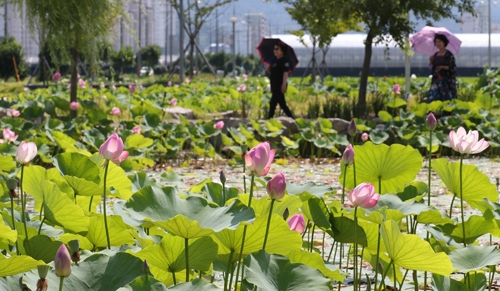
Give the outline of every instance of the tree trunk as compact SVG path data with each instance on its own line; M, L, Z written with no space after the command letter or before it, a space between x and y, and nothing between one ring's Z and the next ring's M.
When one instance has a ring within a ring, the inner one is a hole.
M367 106L366 102L367 92L367 84L370 66L371 65L372 49L373 37L369 31L365 43L365 52L363 66L361 73L357 109L354 115L359 118L366 117L370 114L365 111Z
M79 55L78 51L74 48L73 47L71 54L71 73L70 86L71 84L70 91L70 102L77 102L78 78L77 79L78 71L78 63ZM71 117L75 118L77 115L77 111L75 110L71 110Z
M192 80L193 75L194 65L194 41L192 37L190 37L190 46L189 59L190 63L189 76Z
M314 84L316 80L316 76L317 74L316 69L316 65L317 65L315 57L316 51L316 42L313 43L312 58L312 65L311 80L311 84Z

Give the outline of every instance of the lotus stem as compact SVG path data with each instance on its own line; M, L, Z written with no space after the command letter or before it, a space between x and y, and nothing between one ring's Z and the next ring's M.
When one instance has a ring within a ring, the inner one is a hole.
M223 181L222 186L222 198L223 202L222 200L223 204L220 206L224 206L226 201L226 193L225 184Z
M267 223L264 239L262 250L265 250L266 245L269 231L269 229L271 222L273 208L275 201L275 199L272 199L271 202L268 218Z
M185 238L185 251L186 269L186 282L189 282L189 277L190 273L189 266L189 254L188 250L189 244L189 239L187 238Z
M104 220L105 228L107 243L107 248L110 249L110 240L107 222L106 208L106 186L108 170L109 165L109 161L106 161L106 163L104 175L104 182L103 201L104 205L103 208Z
M26 196L23 190L23 185L24 169L24 165L25 164L21 165L21 172L20 187L22 214L22 220L26 237L25 241L28 241L29 239L29 235L27 230L26 217L25 218L26 212L25 208L26 206ZM13 212L12 215L14 215Z
M232 284L232 272L231 268L232 264L232 258L234 253L234 249L233 251L232 249L229 255L228 265L224 282L224 291L229 290L227 289L228 285L229 276L230 276L231 280L230 284L229 282L229 288ZM231 277L229 274L230 274L231 271Z
M310 243L309 247L309 251L312 252L313 248L314 235L316 224L313 224L311 231L311 238L309 243Z
M172 271L173 280L174 286L177 284L176 279L175 273L176 272Z
M45 218L45 216L41 221L41 223L38 230L38 235L42 234L41 233L41 231Z
M354 229L354 249L353 253L354 259L353 257L354 262L354 266L353 283L353 289L356 291L358 290L358 274L357 276L358 270L357 251L358 251L357 234L357 228L358 224L357 213L358 207L355 207L354 214L354 220L355 224Z
M343 208L345 201L345 190L346 180L348 165L346 164L344 168L344 174L342 188L341 205ZM343 243L340 243L339 265L339 269L341 269L342 264L342 260L344 252L344 247ZM340 227L340 233L342 233L343 229L343 213L341 214ZM354 166L354 161L353 164Z
M92 210L92 208L93 198L95 196L91 196L89 206L89 212L93 211ZM76 202L76 199L75 200Z
M385 279L387 275L388 271L392 265L394 268L394 264L393 260L391 260L388 266L387 265L387 269L384 272L382 276L380 285L379 289L380 291L382 290L382 286L385 285ZM418 285L417 286L418 288Z
M449 213L449 218L451 218L452 214L453 205L456 197L456 194L454 194L451 202Z
M463 240L463 244L465 248L466 246L466 238L465 221L464 217L463 194L463 176L462 178L463 170L463 154L461 154L460 159L460 203L462 224Z
M15 220L14 213L14 199L11 194L10 198L11 204L11 211L12 225L12 229L15 230L16 230ZM17 239L15 243L16 245L16 252L19 256L19 253L20 255Z
M62 275L60 278L59 291L62 291L63 289L63 284L64 278Z
M246 236L247 226L246 224L244 227L240 251L238 259L237 270L235 284L235 290L239 290L237 288L239 273L241 268L242 268L241 264L243 255L245 239ZM250 209L253 196L253 192L254 184L255 174L251 173L251 181L249 199L248 206ZM242 273L242 281L243 279L243 271ZM244 164L244 169L245 167L245 162Z

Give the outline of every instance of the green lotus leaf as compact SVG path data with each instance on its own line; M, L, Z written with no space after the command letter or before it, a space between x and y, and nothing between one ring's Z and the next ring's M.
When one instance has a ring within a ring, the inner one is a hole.
M403 202L397 195L391 194L387 194L381 196L376 206L370 209L366 209L365 212L368 216L372 212L386 207L385 212L384 210L386 220L393 220L398 221L407 216L412 215L417 215L424 211L428 210L430 208L424 204L411 201Z
M383 131L379 130L371 130L369 134L370 139L374 144L379 145L386 141L389 137L389 134Z
M494 231L494 229L499 229L494 220L485 218L486 217L473 215L469 217L465 223L466 237L466 243L470 244L474 242L477 238L483 235ZM439 225L438 227L443 230L444 234L451 236L457 243L462 243L464 239L463 236L462 223L455 224L457 225L451 224Z
M319 186L317 185L313 182L307 182L302 184L287 183L286 188L287 191L289 195L299 195L303 193L308 193L312 195L316 196L320 198L324 196L326 194L335 192L333 188L329 186Z
M40 166L31 165L31 166L24 166L23 185L23 190L34 198L37 202L41 203L43 200L43 185L41 182L47 179L46 169ZM21 174L18 174L19 179Z
M123 221L121 216L116 215L112 215L107 217L108 228L111 246L120 246L126 244L133 244L134 242L133 238L129 232L129 228ZM107 247L107 240L105 231L104 218L102 214L94 214L94 216L90 217L90 222L88 232L86 237L94 247Z
M53 241L50 237L43 235L39 235L30 238L26 243L25 241L25 246L26 254L37 260L41 260L48 263L53 261L58 250L62 243L59 241Z
M495 185L491 183L488 176L478 170L475 165L468 165L464 164L462 170L462 176L463 180L462 187L462 194L464 201L467 201L471 206L476 207L475 201L481 202L485 198L491 201L497 201L498 197L498 193ZM459 162L454 162L448 163L447 159L442 158L442 159L433 160L432 167L449 190L460 198L460 166Z
M227 201L238 196L239 192L239 190L238 189L233 187L231 188L226 187L225 192L225 200L223 196L222 185L218 183L209 182L204 184L202 191L206 193L208 200L215 203L220 206L224 206L226 202Z
M307 220L313 221L315 225L326 231L331 230L332 226L330 220L330 213L323 199L313 196L311 196L308 200L303 202L302 210L303 214L309 219Z
M439 210L435 209L429 209L429 210L421 212L421 213L417 215L417 220L419 223L426 224L433 224L437 225L444 224L451 224L453 223L452 219L447 216L442 214Z
M0 254L0 277L10 276L13 275L18 274L37 268L38 265L44 265L45 263L40 260L36 260L29 256L14 256L7 258L2 254Z
M255 216L253 209L249 208L238 200L234 200L228 207L217 207L210 204L206 199L198 197L189 197L184 200L177 195L175 188L167 187L160 189L155 187L147 186L135 193L123 207L133 218L143 221L148 220L174 234L187 238L191 238L203 236L226 229L236 229L241 222L251 223Z
M391 264L391 258L387 256L387 254L381 250L378 257L378 271L381 273L387 270L387 275L389 279L393 282L395 282L394 275L394 264ZM375 266L377 263L377 253L375 249L375 252L362 252L364 260L372 266ZM403 279L403 275L400 268L396 266L395 272L396 270L396 278L397 282L401 282ZM381 248L384 246L383 241L381 244Z
M65 233L59 237L60 240L67 245L70 241L74 240L78 240L80 243L80 249L84 250L88 250L91 251L95 249L94 245L89 241L87 237L86 237L76 234Z
M52 131L52 133L51 134L47 133L48 136L51 136L54 141L59 147L65 151L70 152L75 152L84 151L80 149L79 149L75 146L76 142L74 139L67 135L59 131Z
M112 187L116 192L112 194L117 197L121 198L125 200L129 199L132 194L132 183L127 177L124 170L121 167L111 162L109 164L107 177L106 186L109 190ZM105 161L97 153L90 157L97 165L103 165ZM100 183L99 185L102 189L104 186L104 167L100 167Z
M401 98L393 97L385 103L388 108L396 108L400 107L408 105L407 104L407 102Z
M359 219L358 222L359 226L364 230L364 234L366 235L366 239L367 243L366 242L365 250L366 250L372 254L375 255L377 254L377 249L380 249L379 253L385 253L385 246L383 242L381 240L380 247L378 247L378 242L380 231L380 224L367 221L366 221ZM389 263L389 259L387 263Z
M301 249L302 245L302 238L300 233L290 230L288 225L279 214L272 214L268 237L266 245L266 250L270 253L282 254L286 256L289 252L296 250ZM218 250L219 256L218 260L225 262L229 262L230 252L234 253L231 260L233 262L237 261L239 253L241 249L241 243L245 226L241 225L235 230L226 229L213 234L214 240L219 246ZM266 226L268 217L263 216L256 218L252 226L248 224L245 241L243 255L247 255L258 250L262 249Z
M0 173L3 172L10 172L16 168L16 165L14 160L13 157L9 156L0 155Z
M405 185L414 180L422 165L422 157L418 151L410 146L406 146L395 144L388 146L384 144L376 145L370 142L366 142L363 146L354 146L356 165L356 180L357 184L364 182L372 183L375 188L378 193L380 188L379 179L381 183L381 194L390 193L396 193L404 190ZM347 167L346 188L353 189L354 183L354 179L352 167ZM345 173L345 167L342 167L342 173L338 180L343 181Z
M244 261L246 277L247 281L259 287L260 289L268 291L276 291L281 290L294 291L313 290L317 291L326 290L332 290L331 280L324 277L322 273L318 270L299 263L293 263L285 257L280 255L270 255L262 250L246 257ZM262 266L266 266L264 269Z
M137 277L135 280L121 288L120 288L116 291L145 291L143 290L152 291L168 291L168 290L164 284L153 277L149 276L148 277L144 276L140 276L142 277Z
M307 251L301 250L291 251L286 257L290 260L291 263L300 263L308 266L315 269L319 270L324 276L336 281L342 282L344 280L344 276L340 274L340 271L335 267L331 265L332 270L326 266L324 261L318 253L312 253Z
M500 251L494 246L478 246L471 244L464 248L455 250L450 253L449 257L453 265L453 270L461 272L477 271L488 266L493 265L497 265L500 261Z
M432 282L433 290L440 291L469 291L469 287L468 289L465 284L461 282L448 277L436 274L432 274L432 278L433 278Z
M17 236L18 234L16 230L12 230L8 225L7 226L2 218L0 221L0 241L3 240L7 240L14 243L15 242L17 241Z
M417 235L405 234L401 234L397 224L393 219L382 224L381 233L388 255L393 261L395 265L410 270L426 271L446 276L450 275L452 271L452 264L449 257L443 253L434 253L429 243L423 240Z
M125 147L128 148L134 148L139 149L146 148L150 147L154 143L153 139L144 137L143 135L139 134L134 134L128 136L125 141Z
M88 157L82 154L74 152L69 152L61 154L54 156L54 165L63 175L72 176L84 179L99 184L100 180L99 174L100 170L98 166Z
M84 196L95 196L102 195L103 193L103 189L99 187L99 185L95 183L85 179L72 176L64 176L65 181L70 185L73 190L75 195Z
M151 185L151 186L155 186L156 184L156 180L148 175L146 172L138 172L133 175L128 175L129 180L131 180L132 184L132 189L135 193L144 187Z
M367 239L366 234L361 226L355 224L354 220L349 218L346 215L341 217L333 217L333 238L337 241L345 243L353 243L356 241L363 246L367 246Z
M186 269L185 246L185 239L181 237L168 234L163 237L163 238L160 244L156 244L145 248L137 253L135 255L143 260L147 260L150 266L154 266L164 271L169 273L182 271ZM206 271L210 269L211 265L217 258L217 251L218 247L211 237L201 237L201 238L189 240L188 254L189 256L189 267L192 269ZM152 274L156 277L155 273Z
M82 209L71 201L66 194L62 193L58 187L52 182L43 179L40 183L42 187L43 199L43 214L45 219L53 224L61 226L70 231L77 233L85 233L89 228L89 218L84 213Z
M380 119L385 123L386 123L392 120L393 117L392 116L389 112L382 110L377 113L379 114L377 114Z
M294 195L294 196L285 195L281 200L274 203L273 210L272 212L282 216L287 208L291 214L298 213L299 209L303 204L299 196ZM268 216L269 211L271 203L271 199L267 197L262 197L264 198L258 200L256 199L252 201L252 207L254 210L257 217L262 216Z
M173 287L168 288L167 290L178 291L216 291L221 289L217 288L214 284L203 281L200 279L195 279L189 282L179 284Z

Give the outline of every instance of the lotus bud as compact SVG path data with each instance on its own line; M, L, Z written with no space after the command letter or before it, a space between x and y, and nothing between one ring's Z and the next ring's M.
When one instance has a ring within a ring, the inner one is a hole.
M61 76L60 72L55 72L52 77L52 79L54 82L58 82L61 78Z
M217 121L219 122L215 123L213 127L215 128L213 129L217 129L220 130L224 128L224 122L222 121Z
M148 263L147 260L144 260L143 265L143 271L146 273L144 274L149 274L150 268Z
M426 126L428 130L433 131L434 131L437 125L437 122L436 118L433 113L429 113L427 116L426 121Z
M244 157L246 166L248 173L253 174L257 176L266 176L269 170L270 170L270 166L274 158L275 154L275 150L270 148L269 142L264 142L252 148L248 153L246 153Z
M399 84L395 84L393 87L392 92L399 95L400 94L400 90L401 88Z
M366 132L361 135L361 140L364 142L368 141L369 137L369 136Z
M346 166L353 164L354 160L354 154L355 156L354 150L351 144L349 144L345 150L342 157L342 164Z
M220 171L220 180L223 185L226 183L226 177L223 171Z
M141 127L137 125L138 126L134 126L132 130L133 133L137 134L141 134Z
M113 161L114 163L118 164L122 162L128 158L129 152L124 150L124 145L122 140L115 132L106 140L107 141L100 146L99 152L102 158Z
M348 134L352 137L354 137L356 135L357 131L356 124L354 120L351 120L351 122L347 130Z
M16 152L16 161L21 164L26 164L28 163L36 157L37 153L37 147L35 143L34 142L30 142L26 143L25 141L22 141L18 148Z
M283 219L286 221L289 216L289 210L290 209L286 208L283 214Z
M113 107L111 111L111 114L114 115L120 115L121 113L121 112L120 108L117 107Z
M303 234L305 230L305 220L303 214L295 214L288 220L288 224L291 230L293 230Z
M71 110L75 111L78 110L79 106L79 103L77 102L71 102L69 106Z
M380 194L375 193L375 188L372 184L368 183L361 183L350 192L348 196L349 200L345 206L353 207L372 208L378 203L378 199L380 198Z
M267 192L271 199L275 200L279 200L283 198L286 190L286 181L283 172L280 172L270 180L268 182L266 188Z
M58 277L66 277L70 276L71 272L71 257L65 245L63 243L58 250L55 257L54 262L55 268L55 272Z

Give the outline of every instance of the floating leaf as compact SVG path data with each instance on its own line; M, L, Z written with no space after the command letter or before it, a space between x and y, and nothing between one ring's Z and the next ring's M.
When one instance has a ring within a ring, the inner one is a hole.
M422 165L422 157L418 151L410 146L406 146L395 144L388 146L384 144L376 145L370 142L366 142L363 146L354 146L354 150L356 155L356 180L357 184L364 182L372 183L378 193L380 188L379 179L381 183L381 194L402 192L406 184L414 180ZM346 184L346 188L353 189L354 183L354 179L352 167L347 168ZM345 170L342 166L342 175L338 178L342 181L345 174Z
M295 291L313 290L318 291L325 290L332 290L331 281L323 276L320 271L299 263L293 263L285 257L280 255L270 255L263 250L253 253L244 260L245 272L247 281L257 286L263 290L270 291L276 291L280 290ZM263 268L262 266L268 266Z

